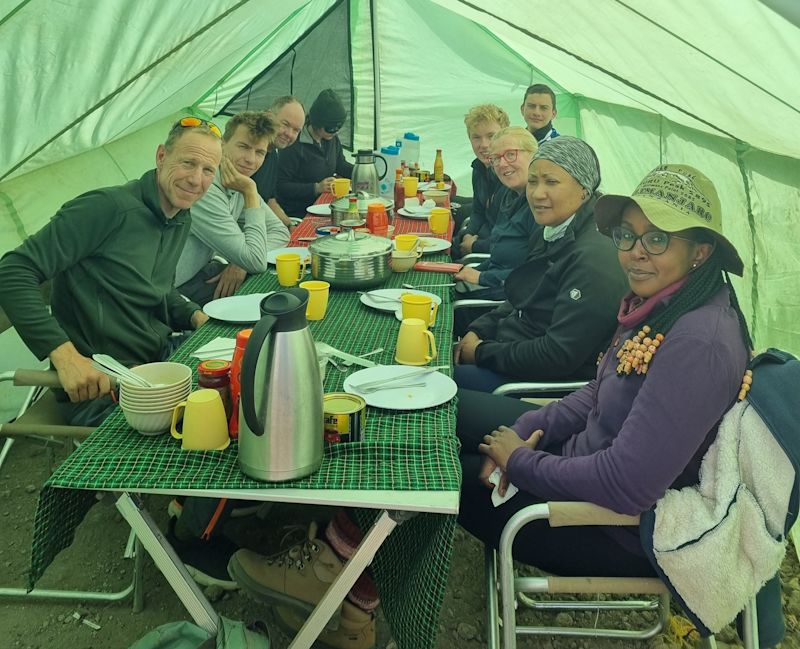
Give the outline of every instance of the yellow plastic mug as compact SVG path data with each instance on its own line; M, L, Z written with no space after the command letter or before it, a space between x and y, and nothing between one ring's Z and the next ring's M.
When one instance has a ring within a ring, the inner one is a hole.
M428 218L429 226L431 230L434 234L445 234L448 230L450 218L450 213L448 209L439 207L432 208Z
M433 333L427 329L425 321L417 318L409 318L402 321L397 339L395 360L399 363L406 365L425 365L438 356Z
M330 283L323 281L312 280L300 283L300 288L306 289L309 293L309 299L307 304L306 315L307 320L322 320L325 316L328 304Z
M405 293L400 296L403 321L410 318L421 319L430 326L434 325L439 306L433 301L432 297L418 294Z
M408 176L403 178L404 194L406 198L415 197L417 196L418 188L418 178L415 176Z
M187 400L180 403L176 406L173 412L171 427L171 434L174 438L183 440L181 446L183 450L224 450L229 444L228 424L223 403L219 391L212 389L202 389L191 393ZM178 432L176 425L183 412L183 423L182 432Z
M336 198L342 197L348 194L350 190L350 179L346 178L335 178L332 184L333 192Z
M284 253L276 255L276 265L279 285L286 287L293 287L301 280L305 273L305 259L301 262L300 255L296 253Z
M403 234L395 236L395 246L397 250L406 251L415 251L419 243L419 236L412 234Z

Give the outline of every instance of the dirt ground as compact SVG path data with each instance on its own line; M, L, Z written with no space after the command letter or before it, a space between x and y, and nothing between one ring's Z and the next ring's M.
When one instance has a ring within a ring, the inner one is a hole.
M129 600L113 603L39 601L18 598L6 599L0 609L0 649L46 649L66 647L73 649L123 649L159 624L190 618L175 595L148 558L145 563L145 609L134 614ZM17 441L0 473L0 572L3 576L1 587L22 587L25 583L37 494L51 467L64 456L64 450L50 448L33 441ZM75 544L56 559L40 583L41 588L97 589L118 590L131 580L132 562L121 557L129 529L112 504L102 502L95 506L79 529ZM486 646L485 601L482 584L482 551L478 543L458 529L455 556L441 617L437 649L476 649ZM526 638L519 641L520 648L567 649L626 649L634 647L656 649L692 646L673 637L662 635L645 642L581 639ZM791 547L783 566L784 602L788 630L782 649L800 649L800 572L795 551ZM239 593L225 595L209 592L219 613L242 620L270 619L268 612ZM151 496L146 504L161 525L165 524L167 498ZM386 625L379 616L377 647L381 649L395 647ZM642 614L616 614L607 619L613 624L631 625L641 621ZM731 627L718 634L718 646L741 646ZM559 614L559 623L571 619L593 625L595 613ZM285 648L289 641L278 632L273 634L274 647ZM101 627L95 630L73 618L75 613ZM556 616L552 613L535 616L548 624L555 624Z

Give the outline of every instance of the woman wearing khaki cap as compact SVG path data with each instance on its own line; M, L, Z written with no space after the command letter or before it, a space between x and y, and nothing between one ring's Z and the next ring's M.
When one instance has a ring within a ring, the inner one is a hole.
M736 401L752 346L749 333L726 273L742 274L743 264L733 245L722 235L720 203L712 183L700 171L685 165L661 165L646 176L630 197L607 195L596 201L595 218L600 232L612 238L632 292L624 297L618 315L619 326L599 364L595 379L584 388L537 411L519 401L473 392L461 395L458 428L462 444L463 485L459 521L470 532L496 549L503 526L515 512L530 504L552 500L589 501L621 513L639 514L651 508L667 489L697 484L701 459L716 435L720 419ZM550 528L545 522L527 525L515 540L514 558L559 575L640 576L654 574L641 546L638 528ZM521 491L496 509L490 500L488 477L498 468L501 496L511 482ZM516 420L511 428L496 424Z

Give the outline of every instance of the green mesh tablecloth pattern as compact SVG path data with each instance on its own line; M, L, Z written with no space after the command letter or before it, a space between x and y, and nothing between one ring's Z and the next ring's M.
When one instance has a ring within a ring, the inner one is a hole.
M148 438L129 428L119 408L55 471L41 492L35 520L30 577L31 588L57 554L72 543L75 529L95 500L94 490L136 491L150 488L169 489L325 489L458 491L461 481L455 425L456 399L442 406L416 411L396 411L368 408L367 423L361 442L327 446L321 468L307 478L286 483L261 483L246 477L238 468L236 443L223 452L185 452L169 434ZM380 549L373 565L386 616L399 647L418 649L434 645L451 555L455 516L422 513L399 525ZM332 290L325 320L309 323L313 338L356 356L382 346L384 351L369 358L377 363L392 364L399 323L393 313L378 311L362 305L356 292ZM190 355L194 350L218 336L231 337L244 326L211 321L190 336L170 359L196 368L199 361ZM442 354L436 363L449 364L452 317L448 287L426 288L444 299L433 330ZM437 284L449 281L444 274L412 271L393 275L382 288L399 288L402 282ZM275 276L269 272L249 278L238 294L265 292L279 289ZM325 392L342 391L345 376L361 368L354 366L345 373L330 367L325 380ZM375 510L362 510L357 514L362 525L367 527L375 517ZM444 261L443 254L431 258Z

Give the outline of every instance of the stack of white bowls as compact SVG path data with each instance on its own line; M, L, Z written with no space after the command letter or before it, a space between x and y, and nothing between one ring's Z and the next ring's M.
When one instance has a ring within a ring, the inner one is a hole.
M171 362L157 362L139 366L131 369L132 372L147 380L153 387L145 387L122 380L119 387L119 402L126 420L130 426L145 435L155 435L163 433L170 428L174 408L188 397L191 390L192 371L187 365Z

